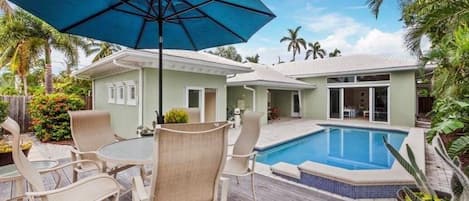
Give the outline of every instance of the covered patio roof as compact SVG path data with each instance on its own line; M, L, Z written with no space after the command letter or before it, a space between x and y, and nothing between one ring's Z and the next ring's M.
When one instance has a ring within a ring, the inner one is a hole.
M245 64L227 59L214 55L208 53L184 50L164 50L163 56L164 62L164 69L169 70L190 72L217 75L227 75L231 74L251 72L251 68ZM73 74L78 77L88 79L99 77L107 76L128 71L135 70L141 68L158 68L158 59L157 55L158 51L152 50L143 50L125 49L121 51L109 56L78 70Z
M249 73L237 74L233 77L228 78L227 81L228 86L241 86L245 85L258 86L264 86L268 87L272 89L312 89L317 87L313 84L300 81L293 78L288 77L272 68L265 65L252 63L247 63L247 65L251 67L254 71Z

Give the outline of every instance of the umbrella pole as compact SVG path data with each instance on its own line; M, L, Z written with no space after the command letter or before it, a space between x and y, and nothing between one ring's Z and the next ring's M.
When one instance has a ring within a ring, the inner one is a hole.
M158 94L158 105L159 103L158 112L157 123L160 124L164 124L164 118L162 104L163 98L163 81L162 83L163 75L163 20L162 11L161 0L160 0L159 7L159 16L160 14L158 21L158 32L159 38L158 36L159 44L159 52L158 50L159 56L159 78L158 89L159 87Z

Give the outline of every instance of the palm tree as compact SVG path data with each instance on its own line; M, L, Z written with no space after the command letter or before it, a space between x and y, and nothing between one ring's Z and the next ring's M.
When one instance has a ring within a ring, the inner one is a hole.
M88 50L86 51L85 52L87 56L89 56L93 54L96 54L93 59L92 62L95 62L107 56L111 55L116 52L120 51L122 49L121 46L106 42L97 42L91 39L87 45Z
M306 41L298 36L298 32L301 28L301 26L298 26L295 30L289 29L288 30L289 35L288 36L284 36L280 41L281 43L286 41L289 42L288 46L288 50L289 52L292 51L293 57L291 61L295 61L295 59L296 53L300 54L301 52L301 47L302 45L305 50L306 48Z
M67 59L75 66L78 61L78 48L86 48L84 41L81 37L79 37L61 33L46 23L26 12L19 9L15 11L10 19L12 26L2 27L4 31L12 41L17 40L13 44L18 44L22 41L27 41L32 38L41 43L45 64L45 76L44 80L45 90L46 93L52 93L53 90L51 50L59 51L64 54Z
M341 51L339 49L335 48L334 51L329 53L329 57L336 57L341 56Z
M318 57L322 58L326 55L326 51L320 47L322 46L320 44L317 40L314 44L312 43L308 43L309 49L308 51L307 49L305 60L307 60L311 55L313 56L313 60L317 59Z
M260 62L259 61L260 56L257 54L253 56L249 56L245 58L247 62L256 63Z

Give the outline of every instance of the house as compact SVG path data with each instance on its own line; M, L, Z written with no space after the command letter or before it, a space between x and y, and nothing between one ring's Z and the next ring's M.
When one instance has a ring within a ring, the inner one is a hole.
M157 70L158 62L157 51L125 49L77 71L75 75L80 78L92 80L93 109L111 112L112 126L120 136L128 138L135 137L136 130L139 125L150 127L155 119L155 111L157 107L158 74ZM252 70L244 64L236 62L206 53L181 50L165 50L163 58L164 62L163 91L163 113L172 108L183 107L197 107L201 109L201 119L207 121L217 121L226 120L226 76L233 74L251 72Z
M300 61L278 64L272 67L255 67L255 72L244 74L239 74L235 77L228 79L228 106L245 108L269 114L273 107L280 111L280 116L287 117L300 117L322 120L336 119L366 121L401 126L414 126L416 113L416 72L419 68L417 61L413 61L370 55L353 55L321 59ZM256 94L256 107L252 108L250 100L253 88ZM265 79L273 75L277 77L273 79ZM270 109L265 105L270 105Z
M261 64L247 63L254 71L249 73L237 74L233 76L229 76L227 80L228 86L227 105L229 111L238 108L242 111L246 110L264 112L264 115L261 122L265 124L270 116L272 115L272 108L278 108L279 116L300 117L301 101L298 99L303 91L308 91L315 88L314 84L308 83L288 77L270 67Z

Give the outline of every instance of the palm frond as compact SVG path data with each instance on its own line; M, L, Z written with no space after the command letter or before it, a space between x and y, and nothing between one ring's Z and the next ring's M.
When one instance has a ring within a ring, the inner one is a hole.
M383 1L384 0L367 0L366 5L367 3L368 8L371 9L372 14L376 17L374 18L378 18L379 13L381 5L382 5Z

